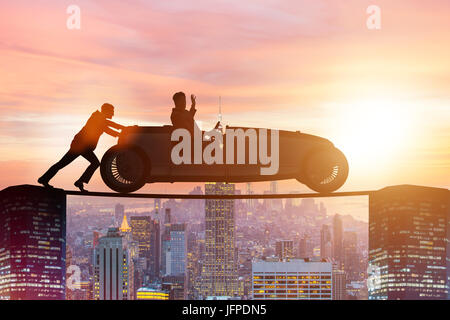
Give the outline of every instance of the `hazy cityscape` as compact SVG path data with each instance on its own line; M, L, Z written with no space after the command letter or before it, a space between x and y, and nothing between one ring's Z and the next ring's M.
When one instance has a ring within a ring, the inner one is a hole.
M67 266L74 265L80 268L80 285L66 291L67 299L102 299L100 291L105 294L101 280L96 280L100 271L94 263L99 240L109 234L111 240L119 236L126 258L122 266L122 277L126 268L127 294L116 297L122 299L170 298L175 299L275 299L367 299L368 224L343 213L328 212L324 201L311 199L179 200L117 201L92 204L86 198L69 200L67 210ZM269 268L274 262L280 262L279 267L297 264L297 271L307 274L305 290L287 290L283 293L268 289L269 295L256 294L262 290L258 285L258 274L251 275L257 263L259 268ZM233 184L212 183L193 188L192 194L202 194L207 190L207 194L252 193L251 184L244 190L237 190ZM321 267L327 276L323 283L312 278L312 273L316 274ZM277 193L277 182L272 182L268 193Z

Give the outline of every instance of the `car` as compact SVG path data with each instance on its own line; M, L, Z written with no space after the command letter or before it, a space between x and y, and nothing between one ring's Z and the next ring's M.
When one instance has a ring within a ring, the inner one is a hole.
M120 193L128 193L137 191L147 183L166 182L218 182L237 183L294 179L307 186L314 191L321 193L330 193L340 188L346 181L350 169L345 155L328 140L318 136L303 133L299 131L269 130L277 133L278 151L278 167L275 174L261 174L263 168L268 165L249 160L249 139L244 137L244 141L246 154L244 163L228 162L207 164L196 161L175 164L172 158L172 150L179 140L173 141L173 133L177 129L169 125L163 126L133 126L124 128L119 136L118 143L107 151L102 158L100 166L101 175L104 182L110 189ZM267 132L268 129L237 127L226 127L225 134L220 147L227 151L227 145L231 142L226 139L228 132L240 130L245 133L250 130L258 133ZM210 143L215 140L217 136L209 137L203 132L204 136L200 143L203 149ZM194 140L191 148L194 155L194 144ZM257 148L260 155L261 144ZM275 142L267 141L269 145Z

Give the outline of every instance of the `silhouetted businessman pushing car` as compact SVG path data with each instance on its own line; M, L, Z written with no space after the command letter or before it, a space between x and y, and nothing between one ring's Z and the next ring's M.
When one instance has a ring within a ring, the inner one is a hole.
M77 133L72 141L69 151L42 176L38 180L38 182L46 187L50 187L49 182L57 173L60 170L80 156L82 156L91 163L90 164L82 175L74 184L77 187L82 191L86 191L84 188L84 183L88 184L92 176L100 164L100 163L94 152L100 137L104 132L114 137L119 137L119 132L111 128L121 130L125 127L109 120L114 116L114 106L108 103L104 103L101 107L101 111L94 111L83 128Z

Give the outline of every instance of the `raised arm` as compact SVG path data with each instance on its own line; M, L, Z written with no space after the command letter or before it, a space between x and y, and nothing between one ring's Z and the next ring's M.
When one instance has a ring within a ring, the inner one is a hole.
M195 115L196 111L195 107L196 105L196 96L193 94L191 94L191 107L189 111L191 113L192 117Z

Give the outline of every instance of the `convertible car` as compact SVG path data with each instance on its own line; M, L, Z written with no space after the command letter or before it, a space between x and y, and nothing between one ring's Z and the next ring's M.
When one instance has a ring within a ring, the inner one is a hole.
M106 185L113 190L120 193L128 193L136 191L147 183L158 182L225 182L234 183L296 179L318 193L330 193L341 187L347 179L349 167L346 158L343 153L328 140L320 137L299 132L285 131L278 131L279 143L279 160L277 173L269 175L261 175L261 168L268 166L248 161L249 141L245 142L247 154L245 163L222 164L188 163L174 164L171 157L172 149L179 141L172 141L173 126L161 126L144 127L134 126L123 129L117 144L109 149L102 158L100 168L102 178ZM258 131L263 129L232 127L226 129L250 129ZM223 138L221 146L226 150L227 139ZM210 141L202 141L203 146L207 145Z

